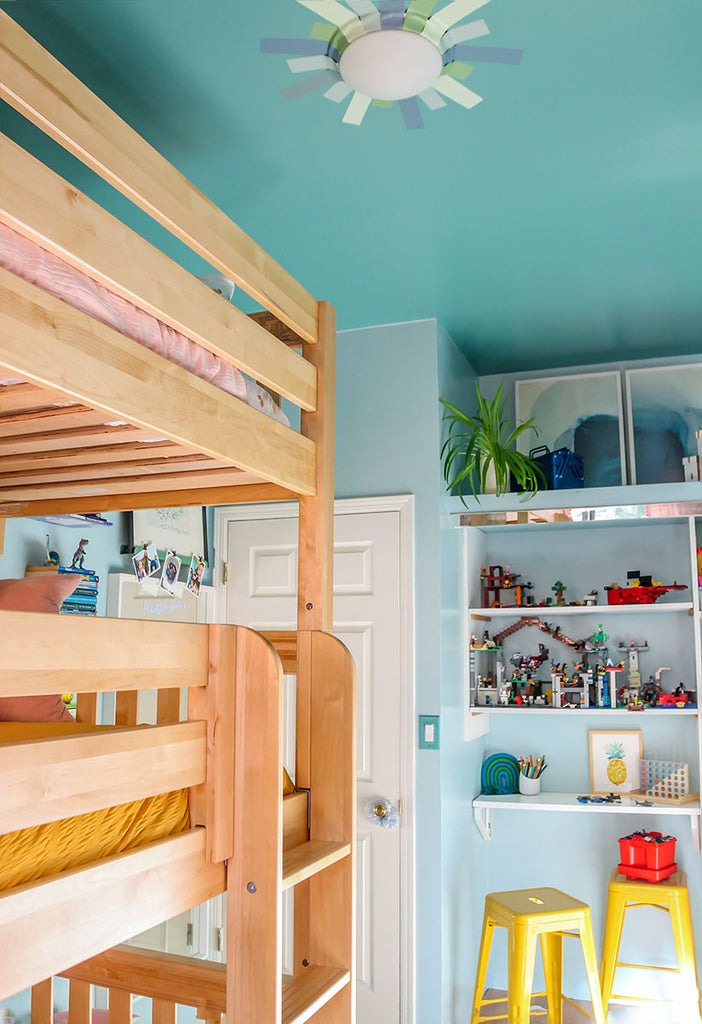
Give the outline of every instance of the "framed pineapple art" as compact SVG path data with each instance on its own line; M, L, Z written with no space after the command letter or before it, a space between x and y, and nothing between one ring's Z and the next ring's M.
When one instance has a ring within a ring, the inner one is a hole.
M591 790L592 794L626 793L639 788L640 778L640 763L642 755L642 732L638 731L593 731L589 732L590 742L590 772Z

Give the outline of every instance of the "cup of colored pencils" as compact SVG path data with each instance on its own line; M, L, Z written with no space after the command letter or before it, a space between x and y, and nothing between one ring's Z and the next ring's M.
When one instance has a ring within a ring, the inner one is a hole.
M537 795L541 790L541 776L547 767L547 763L544 756L536 757L530 755L527 757L519 757L520 770L519 779L519 792L524 795Z

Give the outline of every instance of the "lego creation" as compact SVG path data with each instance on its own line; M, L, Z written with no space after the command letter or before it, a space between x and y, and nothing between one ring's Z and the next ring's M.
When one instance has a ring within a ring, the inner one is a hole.
M621 588L618 583L612 583L604 588L607 593L607 603L612 605L635 604L648 604L653 603L669 591L687 589L687 585L681 585L676 582L670 585L654 582L652 576L643 574L639 570L627 571L628 585Z

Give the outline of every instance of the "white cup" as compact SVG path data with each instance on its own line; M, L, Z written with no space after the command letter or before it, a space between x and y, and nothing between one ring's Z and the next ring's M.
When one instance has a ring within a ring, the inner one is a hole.
M526 776L520 772L519 777L519 792L524 795L536 795L540 793L541 789L541 781L540 777L532 778Z

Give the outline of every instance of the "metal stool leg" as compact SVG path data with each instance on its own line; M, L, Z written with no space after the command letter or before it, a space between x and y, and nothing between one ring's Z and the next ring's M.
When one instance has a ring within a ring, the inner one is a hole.
M593 1007L594 1021L598 1024L605 1024L606 1018L600 991L595 947L590 914L588 910L582 923L578 929L587 978Z
M515 922L509 933L508 944L508 1024L529 1024L536 949L536 934L530 926Z
M562 953L563 939L560 932L543 932L540 938L548 1008L548 1024L562 1024L563 1011L562 1004Z
M700 998L695 959L691 912L687 889L683 889L672 895L669 905L670 917L680 973L681 1001L685 1005L691 1022L700 1015Z
M479 951L472 1010L471 1015L471 1024L477 1024L480 1014L489 958L495 926L491 920L486 909L484 913L482 930Z
M623 927L625 908L625 899L615 892L609 891L607 900L600 979L600 985L604 1014L608 1012L609 1003L612 993Z

